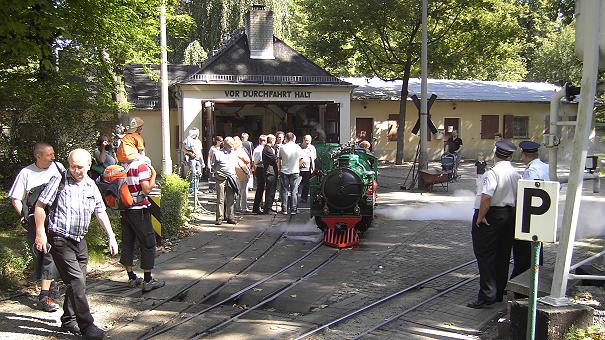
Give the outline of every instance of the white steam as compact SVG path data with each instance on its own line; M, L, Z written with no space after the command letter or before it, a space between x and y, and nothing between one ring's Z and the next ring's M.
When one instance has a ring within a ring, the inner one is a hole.
M414 220L418 221L435 220L441 220L464 221L471 222L474 210L474 204L475 194L469 190L456 190L453 196L458 199L445 203L431 203L420 205L415 205L379 206L376 210L376 214L384 218L394 220Z

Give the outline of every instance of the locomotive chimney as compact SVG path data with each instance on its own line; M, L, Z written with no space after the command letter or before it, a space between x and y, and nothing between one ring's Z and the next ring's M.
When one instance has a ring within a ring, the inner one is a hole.
M249 50L251 59L274 59L273 40L273 12L266 10L265 5L259 4L255 4L246 14L245 30L248 41Z

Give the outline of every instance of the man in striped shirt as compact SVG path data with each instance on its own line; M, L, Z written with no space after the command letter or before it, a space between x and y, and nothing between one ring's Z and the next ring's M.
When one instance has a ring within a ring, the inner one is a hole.
M141 160L134 160L129 163L124 165L127 170L127 176L126 180L131 194L135 203L130 207L121 211L122 250L120 258L120 263L125 266L128 276L130 286L135 287L141 285L143 293L165 286L165 282L157 280L153 278L151 272L154 267L156 240L154 231L151 222L151 214L148 208L150 203L147 197L155 185L156 173L153 167ZM133 270L134 246L138 239L140 254L140 266L144 273L144 278L137 277Z
M83 149L76 149L69 153L69 172L62 176L53 176L46 187L41 193L35 208L34 215L36 227L36 234L35 243L36 249L44 253L50 252L63 281L67 285L63 307L64 312L61 318L61 329L76 334L81 334L88 339L102 339L106 333L94 324L94 319L91 314L85 291L88 256L88 250L85 238L91 219L91 214L94 213L109 238L109 250L112 255L117 255L118 248L101 195L94 181L86 175L91 165L91 156L89 152ZM45 229L46 213L44 209L47 205L51 206L48 222L48 238Z

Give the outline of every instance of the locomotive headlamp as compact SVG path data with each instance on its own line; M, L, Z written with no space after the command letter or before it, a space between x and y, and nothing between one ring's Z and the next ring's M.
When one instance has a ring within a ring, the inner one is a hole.
M355 215L359 215L361 212L359 205L356 205L354 209L354 213Z

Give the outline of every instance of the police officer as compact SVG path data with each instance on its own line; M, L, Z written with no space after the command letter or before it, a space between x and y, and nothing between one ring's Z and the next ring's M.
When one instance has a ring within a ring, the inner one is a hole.
M510 162L512 154L516 149L515 145L508 141L501 141L496 144L496 151L494 159L494 167L483 175L480 191L480 198L473 217L472 234L473 248L478 264L480 276L480 287L477 299L466 306L473 308L483 308L496 302L502 301L505 287L507 282L511 248L514 234L516 194L517 184L520 177Z
M538 153L540 144L532 141L521 141L518 146L522 149L521 160L526 166L521 179L549 181L549 169L548 165L540 160ZM511 274L511 279L519 275L530 268L531 264L531 241L515 240L513 242L513 270ZM543 251L541 247L540 260L539 264L543 264Z

